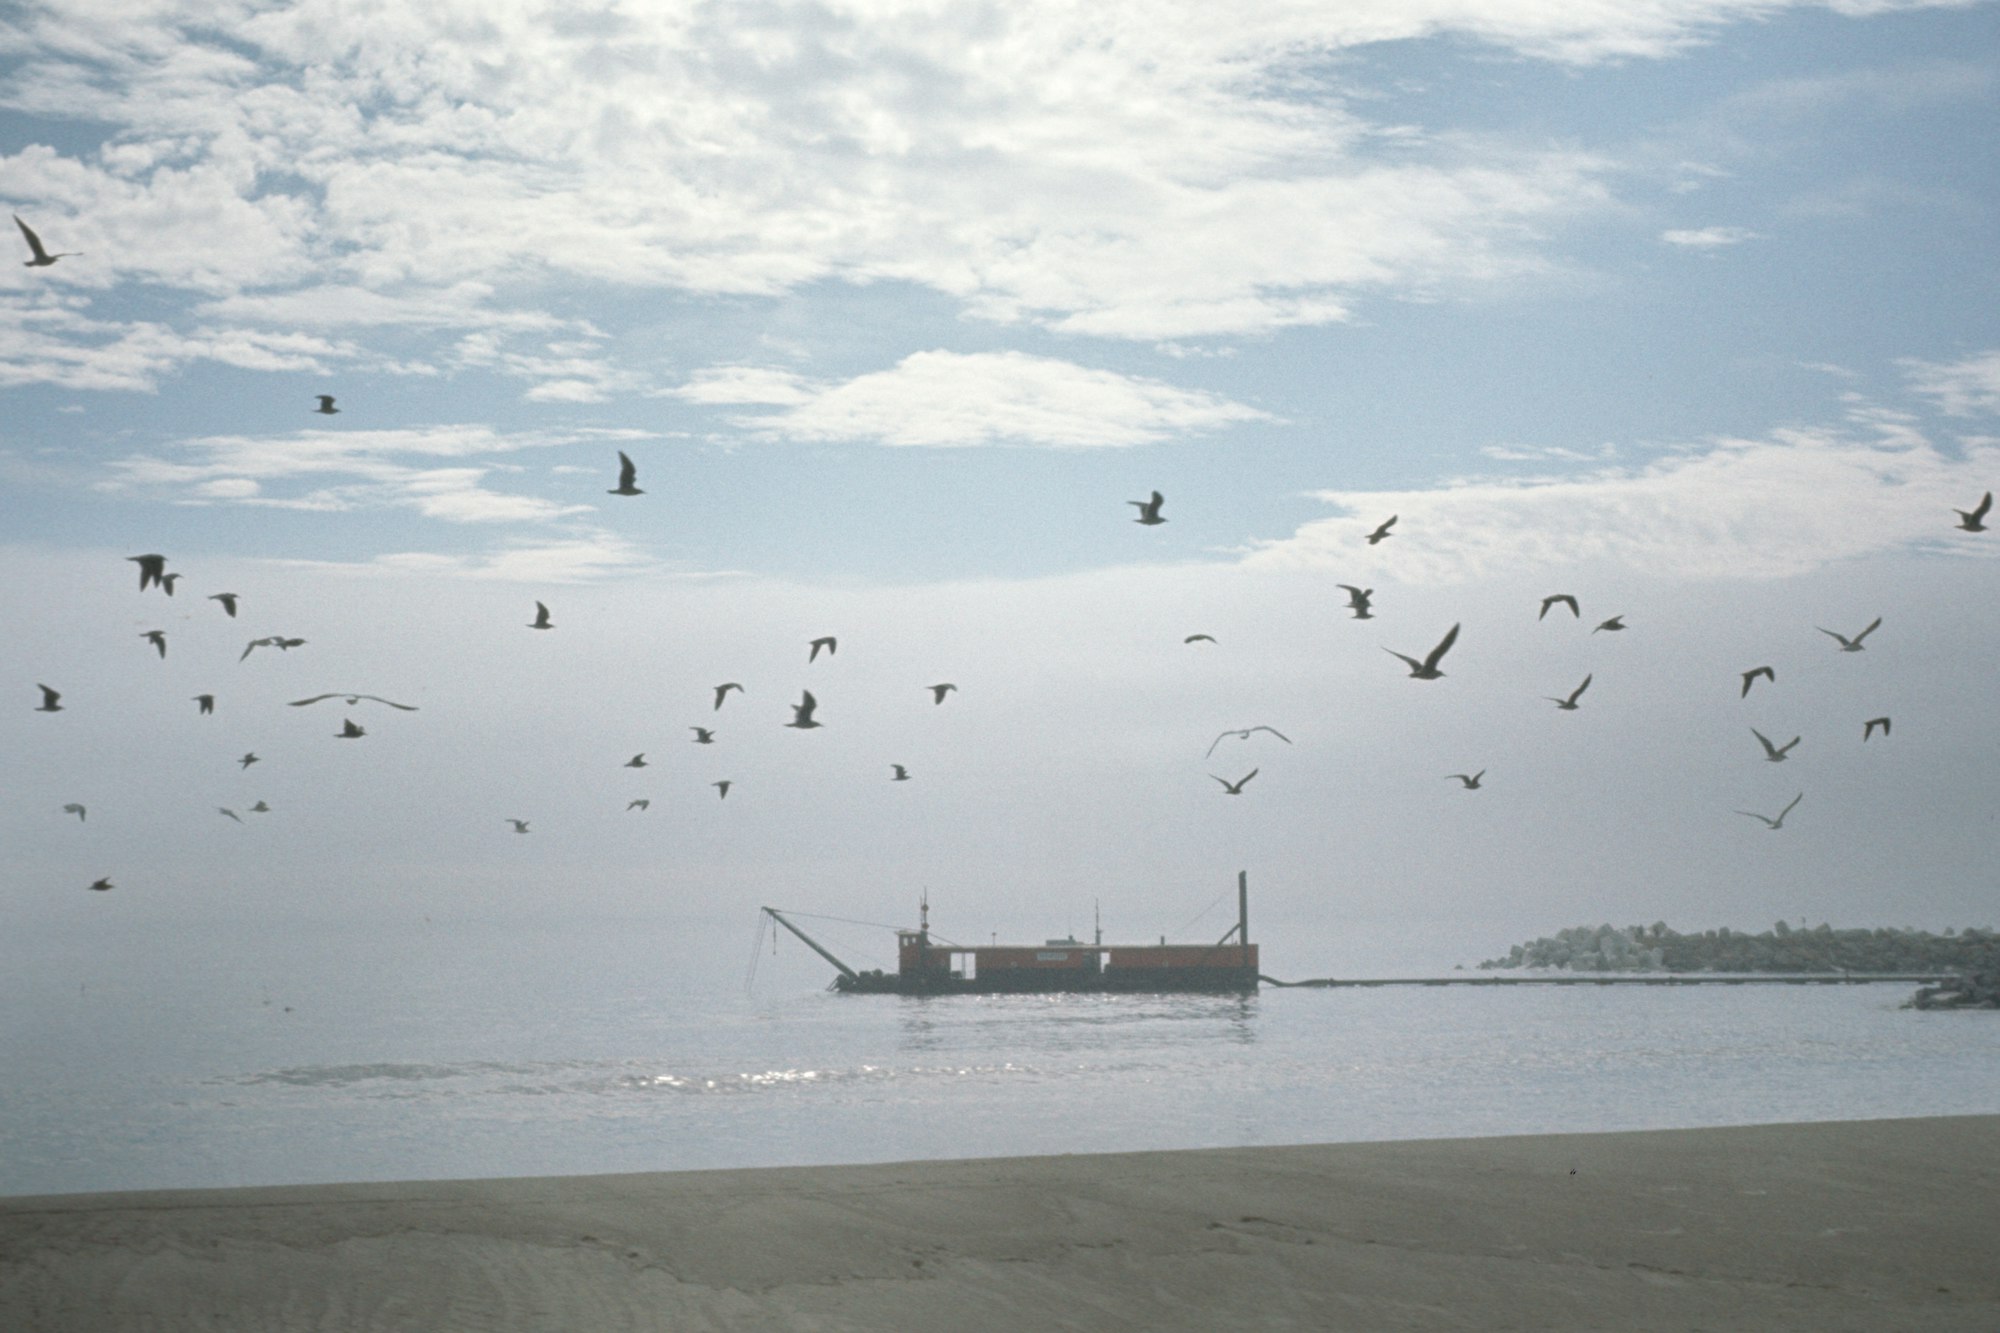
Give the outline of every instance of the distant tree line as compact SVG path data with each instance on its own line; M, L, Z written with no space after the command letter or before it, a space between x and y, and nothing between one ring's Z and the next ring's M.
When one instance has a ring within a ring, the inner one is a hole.
M1769 930L1750 935L1724 927L1693 933L1676 932L1663 922L1620 929L1607 925L1571 928L1511 948L1507 956L1479 962L1478 968L1549 968L1575 971L1768 972L1883 972L2000 970L2000 935L1991 929L1947 929L1941 934L1907 928L1835 929L1825 923L1809 928L1779 921Z

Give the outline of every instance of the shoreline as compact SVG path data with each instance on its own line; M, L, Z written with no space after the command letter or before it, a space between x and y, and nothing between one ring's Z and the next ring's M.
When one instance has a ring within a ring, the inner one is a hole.
M815 1329L1209 1328L1328 1329L1984 1329L2000 1328L2000 1252L1993 1221L2000 1192L2000 1115L1666 1130L612 1175L0 1197L0 1326L45 1330L370 1328Z

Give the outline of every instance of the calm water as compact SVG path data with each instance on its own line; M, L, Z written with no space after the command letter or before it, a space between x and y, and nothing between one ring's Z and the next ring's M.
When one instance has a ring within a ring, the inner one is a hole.
M332 931L176 939L171 948L50 936L9 949L0 991L9 1018L0 1037L0 1193L677 1169L2000 1112L2000 1025L1992 1015L1903 1012L1909 985L1825 987L1268 990L1253 998L1147 997L840 998L818 990L824 968L782 966L746 995L739 947L707 970L665 967L651 945L606 926L593 930L404 932L362 937Z

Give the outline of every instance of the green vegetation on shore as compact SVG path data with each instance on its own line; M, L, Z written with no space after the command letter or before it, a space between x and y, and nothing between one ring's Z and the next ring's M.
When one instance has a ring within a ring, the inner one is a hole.
M1555 968L1575 971L1884 972L1992 970L2000 966L2000 935L1991 929L1947 930L1941 934L1904 928L1835 929L1826 924L1795 928L1780 920L1769 930L1752 935L1724 927L1693 933L1676 932L1663 922L1620 929L1607 925L1570 928L1511 948L1507 956L1479 962L1478 968Z

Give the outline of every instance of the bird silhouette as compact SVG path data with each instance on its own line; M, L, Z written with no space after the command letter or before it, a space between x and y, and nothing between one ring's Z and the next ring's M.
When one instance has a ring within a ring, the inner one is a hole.
M1545 696L1549 701L1554 702L1560 711L1577 711L1579 707L1577 701L1592 682L1593 676L1588 673L1580 685L1565 698L1561 698L1553 696Z
M1735 813L1758 819L1766 824L1770 830L1775 831L1781 828L1786 817L1802 798L1802 791L1785 807L1775 819L1768 817L1756 812L1739 810Z
M1366 539L1369 545L1373 546L1392 535L1390 531L1397 521L1399 516L1393 515L1379 525Z
M1754 680L1760 676L1775 684L1775 674L1774 669L1767 665L1752 669L1741 673L1742 686L1739 698L1747 697Z
M161 659L165 659L167 650L165 632L161 630L152 630L143 633L139 636L147 640L155 646Z
M219 593L210 595L207 599L219 601L229 618L236 618L237 612L238 593Z
M620 471L618 486L606 493L624 496L635 496L645 493L634 484L636 479L636 465L624 451L619 451Z
M209 715L213 713L214 707L214 695L205 693L192 696L193 701L197 702L200 715Z
M255 755L254 752L248 752L238 760L240 768L246 769L253 764L261 761L259 756Z
M536 619L528 625L529 629L546 630L554 627L547 607L541 602L537 600L536 605L537 610Z
M1789 742L1781 747L1774 746L1770 740L1755 728L1751 728L1753 734L1761 744L1765 752L1765 757L1768 762L1782 762L1786 760L1789 751L1799 743L1801 737L1796 736Z
M261 799L248 808L251 812L260 813L268 813L271 809L265 801Z
M1204 641L1210 643L1215 643L1217 642L1212 635L1204 633L1198 633L1189 635L1184 638L1184 644L1191 644Z
M1841 652L1858 652L1864 650L1863 640L1883 623L1880 616L1851 638L1821 627L1819 631L1834 638L1839 642Z
M724 779L709 784L718 790L719 795L719 799L725 799L731 786L733 785L732 780Z
M1242 794L1243 787L1260 772L1260 769L1254 769L1240 779L1233 783L1216 775L1209 775L1226 789L1224 794L1234 796Z
M1127 501L1129 505L1136 507L1140 510L1139 516L1132 521L1144 525L1157 525L1168 521L1159 513L1164 501L1162 493L1156 490L1151 492L1149 499L1144 501Z
M322 694L290 702L289 706L300 707L308 706L331 698L341 698L350 706L356 706L360 700L365 700L382 703L390 707L404 711L419 711L417 706L405 705L370 694L337 691Z
M1550 595L1541 599L1541 608L1538 616L1538 620L1545 618L1551 607L1558 603L1566 604L1572 612L1574 618L1580 618L1580 610L1576 598L1572 595L1564 593Z
M893 763L890 765L893 771L892 781L905 781L909 780L909 775L905 766L901 764Z
M217 807L219 813L240 824L243 823L240 817L234 810L224 807Z
M833 636L823 636L810 641L809 664L816 659L823 648L829 656L835 655L837 651L837 639Z
M43 697L42 702L34 711L53 712L62 711L62 707L59 702L61 696L59 692L43 684L36 685Z
M1993 492L1987 491L1979 502L1972 510L1954 510L1960 517L1960 522L1956 525L1959 529L1970 532L1979 532L1987 530L1983 521L1993 504Z
M688 728L696 733L692 743L703 744L712 744L714 740L713 730L697 726Z
M112 890L115 886L107 876L106 878L101 878L88 885L88 889L95 891L107 891Z
M509 817L503 817L503 822L509 822L513 827L513 831L519 834L526 834L530 832L529 821L524 819L516 819Z
M365 737L365 729L360 726L351 718L343 719L342 731L335 734L337 738L349 739Z
M801 703L793 706L794 720L783 725L800 729L812 729L822 725L813 718L818 703L810 691L803 691Z
M1627 628L1623 621L1623 614L1609 618L1602 622L1593 629L1592 633L1603 631L1618 632Z
M258 647L275 645L278 640L274 637L264 637L249 641L239 658L239 662L245 660Z
M958 688L954 683L942 682L926 687L933 693L935 705L942 705L947 694L954 691Z
M1350 593L1348 607L1353 613L1352 618L1359 619L1373 618L1371 607L1373 589L1363 589L1353 585L1339 584L1335 585Z
M1258 725L1247 728L1226 730L1217 736L1205 753L1205 757L1212 756L1214 750L1222 739L1232 736L1247 740L1253 732L1261 731L1268 732L1287 744L1292 743L1288 737L1274 728L1267 725Z
M636 809L643 811L649 809L650 803L649 799L645 798L636 798L628 803L627 810L630 811Z
M1891 735L1891 719L1887 716L1883 716L1864 721L1864 743L1869 739L1875 729L1879 726L1885 737Z
M328 415L337 414L340 410L335 405L335 396L322 394L316 395L318 406L314 409L315 413Z
M80 821L86 821L86 807L79 803L65 803L62 807L63 812L76 814Z
M1475 790L1481 787L1481 780L1486 769L1482 769L1476 773L1468 775L1463 773L1446 775L1446 780L1460 780L1465 790Z
M81 256L82 252L48 252L36 232L17 215L12 215L31 251L32 257L22 266L35 267L48 267L63 257Z
M644 751L636 754L622 766L634 768L643 768L648 766L644 758Z
M154 584L162 581L166 556L154 553L125 558L140 565L140 590L143 591Z
M714 687L714 695L713 710L719 711L728 693L733 690L742 692L744 687L738 683L732 682L727 682Z
M1410 666L1410 678L1428 680L1440 678L1445 674L1437 669L1437 664L1454 644L1461 626L1455 623L1442 639L1421 662L1412 657L1383 648Z

